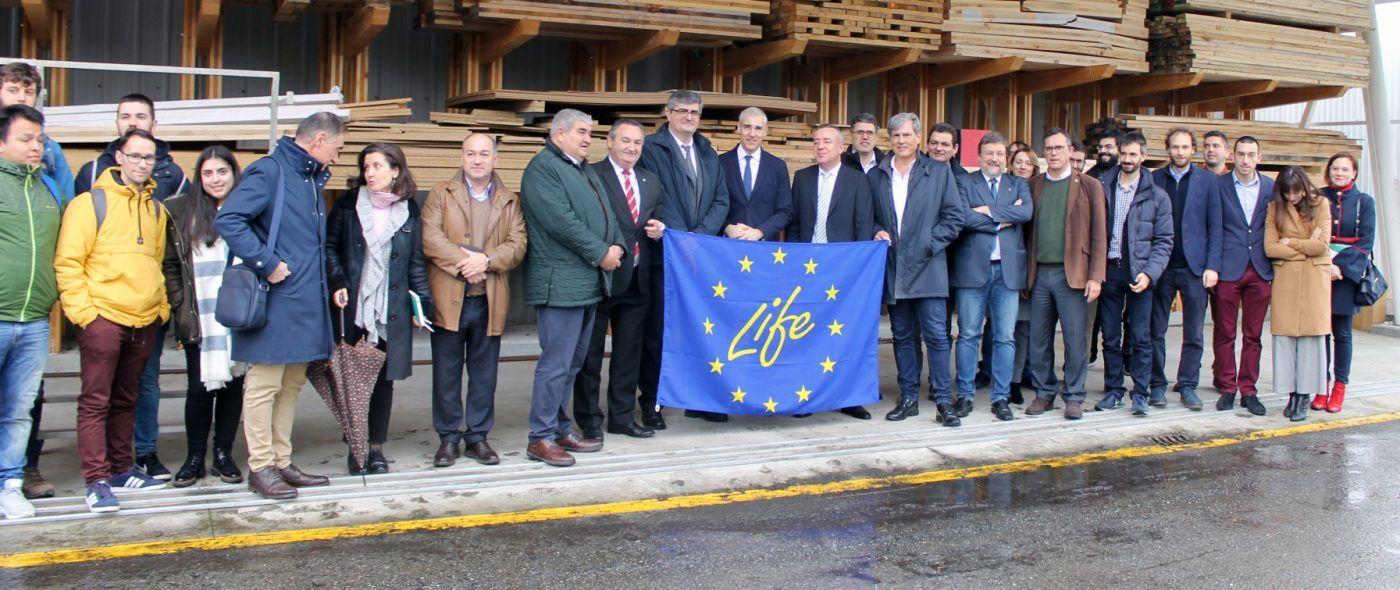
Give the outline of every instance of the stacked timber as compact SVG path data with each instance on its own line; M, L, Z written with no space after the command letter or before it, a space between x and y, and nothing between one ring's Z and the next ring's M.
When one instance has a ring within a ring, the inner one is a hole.
M920 48L935 49L940 45L945 6L944 0L772 0L770 15L764 25L765 37L772 39L786 38L807 40L819 46L864 49Z
M1154 17L1149 24L1152 45L1149 57L1152 71L1160 73L1204 73L1208 79L1278 79L1281 86L1365 86L1369 78L1369 47L1365 39L1344 34L1197 14Z
M1024 57L1028 66L1080 66L1115 65L1119 73L1147 71L1148 32L1144 24L1149 0L948 0L948 17L942 26L948 39L938 55L943 59Z
M1360 145L1340 132L1331 130L1300 128L1295 125L1247 120L1232 120L1123 114L1118 117L1125 127L1141 131L1147 137L1149 162L1165 162L1168 158L1165 146L1167 133L1174 127L1188 127L1199 136L1210 130L1220 130L1227 134L1231 141L1245 135L1253 136L1260 141L1262 159L1261 168L1268 170L1277 170L1289 165L1301 166L1317 181L1322 179L1323 168L1329 157L1340 151L1350 151L1355 154L1361 154Z
M470 30L510 21L531 20L540 21L542 32L580 39L609 39L624 38L640 31L676 30L689 42L695 43L752 40L762 37L762 28L751 23L754 15L768 14L768 0L571 0L564 2L553 0L420 0L420 24L425 27Z
M447 99L446 106L452 108L490 108L521 113L551 113L563 108L572 108L595 114L607 115L627 109L633 111L644 110L652 114L660 114L669 99L670 91L648 92L604 92L502 90L474 92ZM769 96L700 92L706 113L722 112L735 114L747 107L757 107L764 110L770 117L809 114L817 111L817 104Z
M1227 15L1237 19L1352 32L1368 31L1374 28L1369 2L1365 0L1158 0L1153 3L1152 13L1172 14L1189 13Z
M396 98L357 103L342 103L339 108L348 112L347 121L380 121L406 119L412 116L411 98Z

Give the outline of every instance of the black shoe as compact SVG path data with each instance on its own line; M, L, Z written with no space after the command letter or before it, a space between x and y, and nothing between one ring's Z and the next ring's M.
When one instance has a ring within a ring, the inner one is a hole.
M590 427L580 428L583 438L588 439L603 440L604 437L603 430L600 426L588 426Z
M663 430L667 428L663 415L659 412L649 411L642 411L642 426L656 431Z
M1014 416L1009 404L1007 401L996 401L992 403L991 410L992 414L998 419L1004 421L1010 421L1014 419Z
M351 475L366 475L369 471L356 460L352 452L347 449L347 472Z
M1228 411L1234 409L1235 403L1235 393L1222 393L1219 398L1216 404L1216 409L1219 411Z
M1256 416L1262 416L1266 415L1267 411L1264 405L1258 400L1257 395L1243 395L1241 398L1241 405L1245 407L1250 413Z
M944 427L956 427L961 425L960 419L956 413L953 404L947 403L943 403L936 406L936 421L941 423Z
M136 458L134 466L146 473L149 477L164 481L168 481L172 479L172 474L160 461L154 452L149 454L141 455Z
M606 430L610 434L617 434L635 438L647 438L651 437L655 434L654 430L640 426L634 423L628 423L621 426L611 426Z
M870 420L873 416L863 406L852 406L850 407L843 408L839 411L848 416L861 420Z
M1298 407L1299 403L1298 395L1295 393L1290 393L1288 401L1283 410L1283 416L1291 421Z
M1289 404L1295 406L1294 411L1290 413L1285 409L1285 414L1291 421L1296 422L1306 420L1311 398L1309 394L1290 394L1290 400Z
M193 484L199 479L206 476L204 460L205 453L203 449L195 450L188 451L187 459L177 471L171 483L173 487L180 488L187 487Z
M956 401L953 407L957 417L964 418L970 415L973 410L974 403L972 397L962 397Z
M801 419L802 418L807 418L812 416L812 413L800 413L798 414L793 414L792 417L795 418Z
M1023 386L1018 382L1014 382L1010 384L1008 401L1012 404L1019 405L1024 404L1024 398L1021 390Z
M992 379L990 375L982 371L978 371L974 379L974 387L977 389L981 389L989 387L992 383Z
M452 467L455 463L456 459L461 456L459 441L451 441L445 440L441 442L439 449L435 453L433 459L433 466L437 468Z
M901 398L895 407L891 411L886 414L885 419L891 421L900 421L918 415L918 399L911 399Z
M232 458L229 449L225 449L216 447L213 454L213 458L210 473L219 477L222 483L238 484L243 482L243 474Z
M367 456L366 467L369 474L377 474L388 473L390 470L389 464L381 449L371 446Z
M690 418L699 418L709 422L718 423L727 422L729 418L727 414L703 411L691 410L686 410L683 416Z

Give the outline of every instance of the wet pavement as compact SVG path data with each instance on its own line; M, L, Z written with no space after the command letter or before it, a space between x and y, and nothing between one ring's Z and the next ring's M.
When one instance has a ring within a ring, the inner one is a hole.
M0 571L0 587L34 589L97 585L105 589L162 587L239 588L840 588L871 586L981 588L991 587L1386 588L1400 577L1400 423L1390 422L1133 460L1123 460L918 486L681 510L172 555Z

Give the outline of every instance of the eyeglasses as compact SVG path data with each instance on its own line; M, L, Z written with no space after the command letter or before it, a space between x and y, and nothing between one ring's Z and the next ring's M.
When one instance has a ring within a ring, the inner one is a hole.
M1045 152L1050 153L1054 153L1064 151L1070 147L1067 145L1053 145L1055 146L1046 145L1044 149Z
M149 165L153 165L157 160L157 155L153 154L147 155L142 155L132 154L119 150L117 151L126 157L126 158L134 160L138 163L143 163Z
M676 108L669 111L680 116L683 118L687 118L691 116L699 117L701 114L701 110L695 109Z
M855 130L853 133L858 136L864 137L875 136L878 132L874 130Z

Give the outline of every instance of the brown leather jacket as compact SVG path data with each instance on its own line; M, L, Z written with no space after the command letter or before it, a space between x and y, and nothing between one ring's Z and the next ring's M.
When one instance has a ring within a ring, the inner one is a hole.
M1068 206L1066 216L1064 265L1067 283L1074 289L1084 289L1088 280L1094 280L1102 284L1106 276L1107 236L1106 227L1106 200L1103 187L1099 181L1075 169L1071 173ZM1035 223L1034 219L1024 227L1027 247L1028 290L1034 286L1037 266L1036 257ZM1047 176L1043 173L1031 178L1029 182L1035 212L1039 214L1039 199Z
M432 319L436 329L455 331L458 327L466 284L456 270L456 264L466 257L457 244L468 243L471 230L470 208L466 200L471 198L462 173L458 172L452 180L441 182L434 186L423 204L422 215L423 250L428 262L428 275L435 306ZM486 294L489 311L488 335L497 336L503 333L510 301L509 271L519 265L525 256L527 240L524 220L518 196L506 187L499 176L493 176L492 208L484 250L490 259L486 281Z

